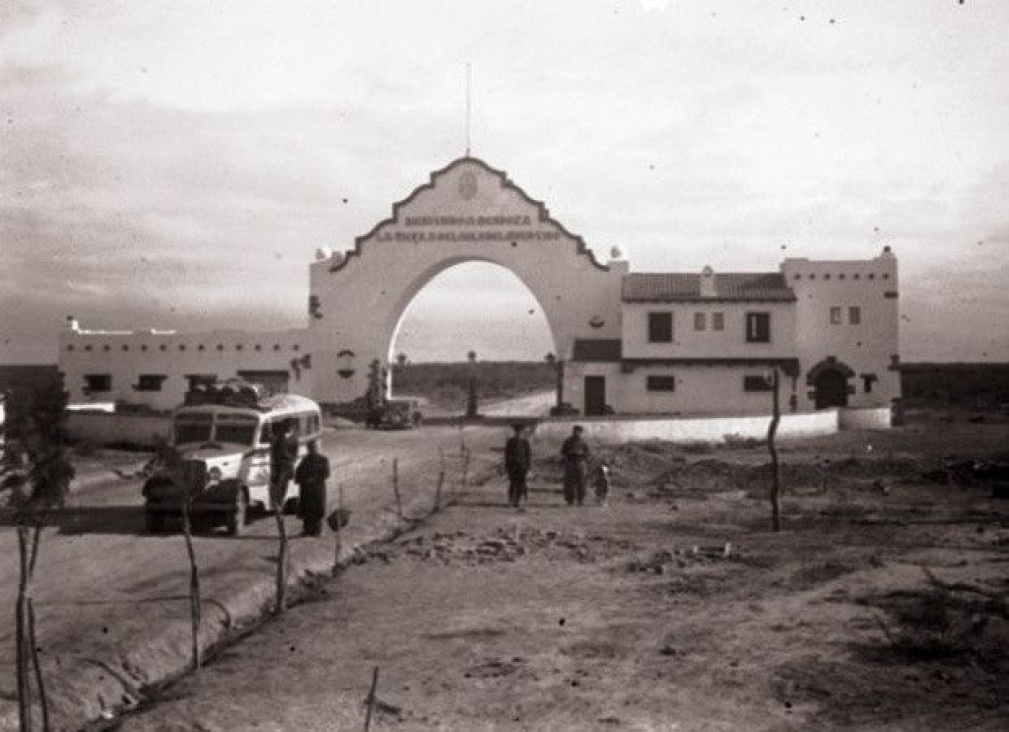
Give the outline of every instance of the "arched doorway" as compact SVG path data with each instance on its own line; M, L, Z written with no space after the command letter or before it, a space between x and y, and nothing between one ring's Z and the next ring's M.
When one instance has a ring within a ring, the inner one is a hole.
M846 407L848 403L849 388L848 381L854 375L854 371L844 363L839 361L834 357L828 357L814 366L807 375L807 384L813 388L813 397L815 408L819 410L834 407Z
M549 326L556 357L563 363L577 338L620 338L620 287L627 270L626 260L601 264L583 242L552 218L543 204L531 198L501 172L467 156L431 175L431 180L393 207L393 215L356 240L353 249L318 261L311 267L310 330L313 343L313 394L319 402L334 405L352 403L367 392L369 368L386 369L397 354L391 353L396 331L410 302L431 280L452 266L472 261L496 264L512 272L536 299Z

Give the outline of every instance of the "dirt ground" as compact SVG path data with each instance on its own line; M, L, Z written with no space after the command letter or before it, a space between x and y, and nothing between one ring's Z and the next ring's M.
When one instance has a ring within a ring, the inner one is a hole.
M608 506L565 507L558 491L560 468L554 443L533 442L538 456L529 503L521 512L507 508L500 479L476 488L420 528L370 552L333 581L320 579L305 602L222 653L201 672L166 688L155 703L121 722L121 729L362 730L372 669L379 668L374 730L727 730L866 729L881 730L1006 729L1009 724L1009 501L992 499L991 489L957 473L934 473L942 456L989 457L1009 454L1009 424L941 421L922 413L908 427L888 432L856 432L784 446L783 532L771 533L765 448L745 445L717 448L650 443L597 449L614 466L615 484Z

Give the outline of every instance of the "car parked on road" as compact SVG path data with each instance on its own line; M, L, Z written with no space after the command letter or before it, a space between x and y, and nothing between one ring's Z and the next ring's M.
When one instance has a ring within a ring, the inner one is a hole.
M391 430L396 429L412 429L420 426L423 420L423 416L420 410L421 403L419 399L411 398L395 398L386 400L382 406L369 412L366 421L366 427L370 428Z

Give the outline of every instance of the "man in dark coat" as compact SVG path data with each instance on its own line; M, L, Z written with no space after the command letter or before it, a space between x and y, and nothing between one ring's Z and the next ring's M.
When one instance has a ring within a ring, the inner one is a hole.
M562 446L561 453L564 465L564 480L563 489L565 501L569 505L583 505L588 475L588 464L590 453L588 445L582 438L584 430L580 425L574 427L571 436L565 440Z
M507 440L504 454L505 468L509 481L508 496L509 504L513 507L518 507L522 498L527 497L527 478L531 465L531 449L522 424L513 424L514 435Z
M295 481L300 487L299 500L300 510L303 522L303 531L304 535L319 536L321 532L321 523L326 511L326 481L331 473L328 458L319 453L316 441L312 441L307 444L308 453L299 464L295 473Z
M288 485L293 476L298 453L298 441L295 432L295 421L288 419L274 426L270 447L270 463L271 471L270 494L272 505L276 508L282 508L286 496Z

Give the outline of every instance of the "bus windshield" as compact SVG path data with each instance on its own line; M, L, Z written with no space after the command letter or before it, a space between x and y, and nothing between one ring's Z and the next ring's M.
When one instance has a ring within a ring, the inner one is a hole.
M215 435L215 441L220 442L236 443L248 446L254 444L257 433L258 419L252 415L240 414L219 413L217 417Z
M212 416L208 413L184 413L177 415L174 426L174 441L176 445L189 443L209 441L211 436Z

